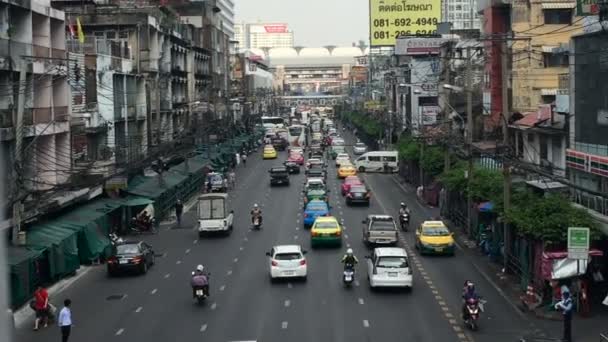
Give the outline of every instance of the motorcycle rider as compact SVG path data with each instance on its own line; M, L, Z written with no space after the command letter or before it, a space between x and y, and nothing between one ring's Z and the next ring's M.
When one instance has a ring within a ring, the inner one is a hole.
M252 224L253 224L256 217L259 219L259 225L263 224L262 223L262 212L257 203L255 203L252 210L251 211L251 220Z
M346 265L350 265L354 268L355 265L358 264L358 259L354 256L352 248L348 248L346 252L346 253L341 260L341 262L345 264L345 268L348 266Z
M196 270L192 273L192 277L191 281L192 285L193 297L196 297L196 289L198 286L202 288L206 296L209 296L208 274L205 270L204 266L200 263L196 268Z
M403 202L401 202L400 205L399 214L400 216L404 214L410 214L410 211L406 204Z
M464 284L462 295L463 300L463 304L462 311L463 319L466 320L468 319L468 315L467 302L471 299L478 300L479 296L475 290L475 286L473 282L469 280L467 280Z

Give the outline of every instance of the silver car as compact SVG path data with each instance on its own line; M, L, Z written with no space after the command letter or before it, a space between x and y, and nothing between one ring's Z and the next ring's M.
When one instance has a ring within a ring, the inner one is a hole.
M355 144L353 148L353 153L356 155L361 155L367 152L367 147L364 143L360 142L359 142Z

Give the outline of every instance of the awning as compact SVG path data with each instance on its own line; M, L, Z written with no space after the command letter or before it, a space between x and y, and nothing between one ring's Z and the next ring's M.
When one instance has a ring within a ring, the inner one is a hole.
M141 206L150 204L154 203L154 201L150 199L142 197L130 196L124 199L127 206Z
M556 88L544 88L540 90L542 96L556 96L558 91L558 89Z
M542 8L543 10L548 9L572 9L576 7L576 2L551 2L547 3L542 3Z
M567 256L568 255L567 251L547 252L542 253L541 272L543 279L547 280L560 279L564 279L586 274L588 263L590 263L593 257L599 257L603 256L603 251L596 249L589 249L589 259L583 260L568 259Z
M542 51L545 53L553 53L554 49L558 48L560 46L547 46L543 45L542 47Z

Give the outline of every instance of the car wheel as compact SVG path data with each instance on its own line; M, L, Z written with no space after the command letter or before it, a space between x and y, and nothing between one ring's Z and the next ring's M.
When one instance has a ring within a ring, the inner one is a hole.
M361 166L360 166L358 170L360 172L365 172L365 167Z
M107 276L109 277L113 277L117 274L116 273L115 271L112 271L108 269L107 272Z
M153 253L152 256L151 260L150 265L155 265L155 256Z
M141 268L141 274L146 274L148 270L148 266L147 263L144 262Z
M303 282L307 282L307 276L303 276L302 278L301 276L301 281Z

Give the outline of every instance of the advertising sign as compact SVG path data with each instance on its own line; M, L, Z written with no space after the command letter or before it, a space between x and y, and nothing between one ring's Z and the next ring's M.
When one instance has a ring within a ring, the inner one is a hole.
M262 24L253 24L249 25L249 32L252 33L286 33L288 32L288 28L287 24L281 23L266 23Z
M435 34L437 29L437 25L441 20L441 0L369 0L370 12L370 41L372 47L387 46L394 46L397 38L413 35L426 35Z
M424 126L429 125L433 125L437 122L437 118L438 114L440 111L440 107L438 106L422 106L420 107L419 108L419 113L422 125Z
M421 91L421 96L438 96L439 77L441 73L441 61L439 57L431 57L423 58L417 57L419 58L413 58L411 62L411 82L414 86L416 88Z
M411 56L422 55L439 55L442 44L448 40L439 38L401 38L397 40L395 46L395 55L407 55Z
M568 227L568 234L567 238L568 258L571 259L589 259L590 233L590 229L583 227Z
M599 5L597 0L577 0L577 8L576 15L579 16L584 16L597 15L599 12Z

